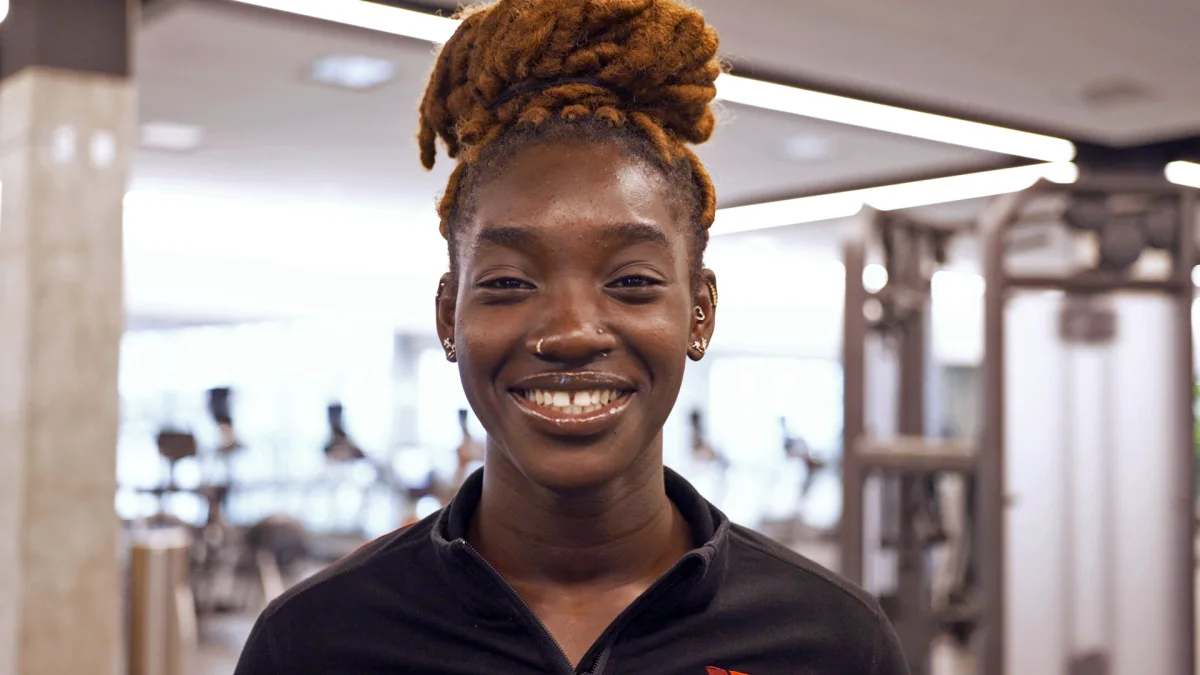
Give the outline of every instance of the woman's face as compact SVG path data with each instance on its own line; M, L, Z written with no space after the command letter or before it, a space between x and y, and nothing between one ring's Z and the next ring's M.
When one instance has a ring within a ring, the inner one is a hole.
M655 168L618 148L579 141L538 144L523 150L478 189L473 217L457 232L459 273L437 305L440 337L454 339L465 395L490 436L488 468L506 463L535 484L557 492L585 490L606 484L634 470L661 465L661 431L678 395L687 356L699 357L691 343L711 339L715 311L705 283L692 288L689 225L674 215L665 196L666 184ZM706 320L697 322L694 306L701 306Z

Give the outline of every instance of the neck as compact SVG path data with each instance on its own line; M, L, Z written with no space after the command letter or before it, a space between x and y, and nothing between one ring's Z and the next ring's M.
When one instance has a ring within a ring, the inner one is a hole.
M469 540L506 579L517 584L588 585L619 585L660 576L692 547L689 527L665 493L660 449L620 478L586 491L560 494L534 484L504 457L501 451L489 448L486 456L481 499L468 533Z

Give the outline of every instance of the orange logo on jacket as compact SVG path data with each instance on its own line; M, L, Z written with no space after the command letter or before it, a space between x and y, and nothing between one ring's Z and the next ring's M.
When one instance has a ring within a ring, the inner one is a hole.
M706 667L707 675L748 675L737 671L731 671L711 666Z

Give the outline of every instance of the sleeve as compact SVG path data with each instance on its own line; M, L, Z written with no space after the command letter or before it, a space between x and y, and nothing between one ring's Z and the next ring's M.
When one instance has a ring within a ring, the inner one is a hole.
M909 675L909 670L894 629L885 616L880 612L878 626L873 653L871 675Z
M276 675L277 671L267 626L267 615L265 611L257 621L241 653L234 675Z

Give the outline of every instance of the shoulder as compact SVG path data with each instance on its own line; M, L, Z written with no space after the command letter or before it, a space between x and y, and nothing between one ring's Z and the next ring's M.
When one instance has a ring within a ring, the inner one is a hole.
M377 597L403 591L402 586L420 583L420 570L431 571L433 554L430 533L434 520L430 518L400 529L370 542L310 577L298 583L272 602L263 613L262 621L274 623L310 620L314 613L323 613L333 606L346 606L346 601L365 594ZM396 574L397 570L403 570L405 574Z
M734 573L756 577L755 571L766 573L764 579L747 579L751 583L764 583L772 579L784 586L792 587L794 593L801 593L810 600L816 595L827 598L843 606L846 611L862 615L864 619L877 620L885 618L877 602L872 596L851 582L791 549L762 534L738 525L731 525L730 537L734 558Z
M818 651L823 662L834 665L836 672L851 672L878 675L902 675L906 669L894 630L876 600L854 584L794 551L763 535L733 524L730 533L730 564L727 582L735 591L733 603L748 611L742 615L760 617L759 626L772 625L781 643L809 650L808 658Z

